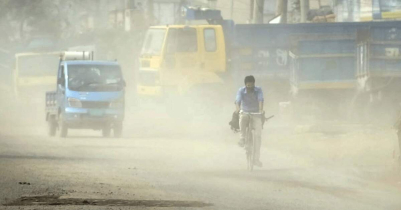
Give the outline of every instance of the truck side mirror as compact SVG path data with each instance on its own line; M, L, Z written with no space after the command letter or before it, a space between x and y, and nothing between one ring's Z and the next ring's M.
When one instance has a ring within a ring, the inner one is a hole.
M65 85L64 87L63 83L59 83L59 79L58 82L57 87L58 91L59 91L63 94L65 94Z
M58 78L57 83L59 85L63 86L64 88L65 84L65 79L63 78Z

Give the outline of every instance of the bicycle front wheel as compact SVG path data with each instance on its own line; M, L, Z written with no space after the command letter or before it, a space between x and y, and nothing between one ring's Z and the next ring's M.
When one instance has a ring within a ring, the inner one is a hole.
M247 139L246 144L247 163L247 168L249 171L253 171L254 162L254 141L252 133L252 131L248 131Z

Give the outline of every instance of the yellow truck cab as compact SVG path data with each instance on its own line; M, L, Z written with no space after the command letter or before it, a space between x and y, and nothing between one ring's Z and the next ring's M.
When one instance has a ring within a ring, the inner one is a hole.
M57 73L53 70L58 67L58 59L60 52L27 52L25 53L21 53L15 54L14 82L14 93L18 99L34 100L38 100L43 101L40 97L36 97L36 94L46 91L50 90L55 84L56 77ZM44 94L39 94L41 96Z
M172 25L170 26L160 26L150 27L146 35L141 54L139 60L140 64L140 68L138 72L137 91L140 96L161 96L166 93L177 93L181 95L189 91L192 86L209 84L224 83L218 74L226 72L226 55L224 35L222 26L218 25Z
M57 72L54 70L58 68L60 58L65 60L88 59L92 56L90 52L64 52L56 51L54 52L28 52L15 54L14 85L14 95L20 100L25 101L36 102L34 101L42 102L44 101L43 92L52 90L56 84Z

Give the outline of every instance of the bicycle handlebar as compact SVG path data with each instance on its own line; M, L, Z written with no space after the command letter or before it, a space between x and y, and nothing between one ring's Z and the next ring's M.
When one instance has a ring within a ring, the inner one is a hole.
M247 112L239 112L243 114L254 115L261 115L265 113L261 113L257 112L259 113ZM272 116L265 118L265 122L266 121L274 117L274 115L270 115Z
M261 115L264 113L256 112L241 112L243 111L239 112L242 114L255 115Z
M267 121L275 116L273 115L264 119L266 120L264 121Z

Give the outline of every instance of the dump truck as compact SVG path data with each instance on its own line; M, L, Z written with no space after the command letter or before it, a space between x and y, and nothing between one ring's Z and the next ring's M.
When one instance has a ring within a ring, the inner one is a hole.
M401 95L399 94L401 90L401 21L394 21L392 22L380 22L371 23L369 29L359 29L357 39L357 68L356 72L357 86L357 94L355 104L362 108L359 113L367 121L378 120L386 122L394 121L394 117L397 116L400 109Z
M394 63L398 58L397 50L399 43L394 40L398 35L398 26L400 22L395 21L387 22L325 23L281 24L235 24L231 21L222 19L218 11L213 11L201 10L190 10L191 18L208 20L209 24L197 25L184 25L154 26L149 28L139 60L140 68L138 72L137 91L139 96L156 97L169 96L172 92L183 96L188 95L195 96L196 89L212 89L211 94L201 94L198 104L210 104L219 105L217 100L209 100L219 96L233 96L236 89L242 85L244 76L252 74L256 77L258 86L262 86L266 93L266 103L274 111L278 110L280 101L289 101L293 108L293 114L319 115L317 118L334 119L339 117L343 119L359 110L360 106L353 106L359 87L363 82L362 76L357 71L357 50L360 31L368 31L373 34L377 34L382 29L388 31L385 48L391 47L396 49L387 49L387 54L393 54L392 61L384 63L385 68L394 68Z

